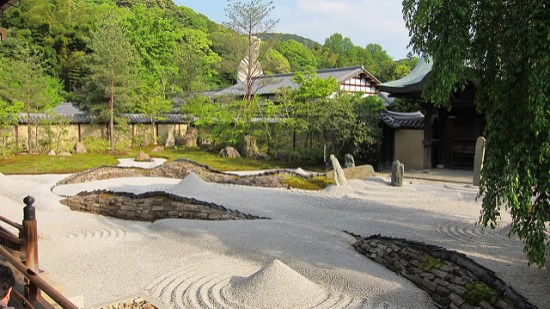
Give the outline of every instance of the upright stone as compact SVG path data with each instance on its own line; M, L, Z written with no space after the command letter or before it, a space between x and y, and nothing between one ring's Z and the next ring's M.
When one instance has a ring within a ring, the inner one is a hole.
M350 168L355 167L355 164L354 159L352 155L348 153L349 154L345 154L345 160L344 167L346 168Z
M230 146L226 146L228 147L223 148L219 153L220 156L226 158L239 158L240 156L239 152L234 148Z
M334 155L330 155L330 160L334 170L334 178L337 186L347 185L347 181L343 170L339 162L335 156Z
M75 144L73 149L76 154L86 153L87 151L87 150L83 143L79 142Z
M259 154L259 149L257 145L256 138L250 135L245 135L244 138L243 145L244 143L243 150L243 156L246 157L250 157L254 158L258 156Z
M197 147L197 139L198 135L197 131L194 127L190 126L189 126L185 135L183 139L183 145L186 147Z
M168 131L168 133L167 138L165 143L165 147L175 147L175 138L172 131Z
M399 162L401 161L397 160L395 161L394 161L392 165L391 184L393 186L401 187L403 182L404 172L404 165Z
M151 160L149 155L145 153L142 151L141 151L136 155L135 160L135 161L140 162L146 162Z
M485 152L486 139L482 136L477 139L475 150L474 163L473 181L473 185L478 186L480 185L481 175L481 171L483 167Z

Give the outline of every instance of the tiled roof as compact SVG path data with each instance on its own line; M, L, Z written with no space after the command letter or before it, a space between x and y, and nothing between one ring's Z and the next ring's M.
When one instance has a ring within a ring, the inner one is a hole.
M420 57L419 61L413 70L406 76L401 79L380 84L379 87L380 91L384 91L390 93L390 95L395 94L407 93L416 92L421 92L423 85L432 69L433 61L431 58L427 59L424 57Z
M84 124L93 122L93 117L87 113L81 111L69 102L65 102L57 106L53 109L54 112L67 118L72 124ZM42 120L52 119L51 115L47 113L31 113L29 117L25 112L18 115L18 124L36 123ZM157 123L186 123L186 117L182 114L164 114L155 121ZM121 116L125 118L130 124L144 123L143 124L151 123L151 119L143 114L122 114Z
M424 116L420 111L414 112L410 112L406 113L402 112L396 112L385 110L380 113L382 121L389 126L393 128L422 128L424 123Z
M294 89L298 86L291 78L296 74L292 73L285 74L281 74L262 76L254 78L254 86L253 93L259 95L268 95L277 93L281 89L287 87ZM317 77L325 79L330 77L334 77L340 83L350 78L362 73L368 76L368 77L375 85L380 83L375 77L362 66L327 69L317 71ZM215 96L231 95L238 96L243 96L245 93L245 86L241 83L237 83L237 84L215 94Z

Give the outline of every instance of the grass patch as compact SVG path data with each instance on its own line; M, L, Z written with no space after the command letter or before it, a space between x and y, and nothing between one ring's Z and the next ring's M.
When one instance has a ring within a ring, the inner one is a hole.
M0 172L4 174L58 174L73 173L104 165L116 165L118 162L115 157L110 154L88 153L70 156L51 156L44 154L33 154L19 155L5 159L0 159Z
M295 176L289 176L291 175L285 177L283 183L288 185L293 188L301 189L306 190L321 190L325 188L329 185L334 184L334 180L328 178L324 176L319 176L307 179Z
M84 154L80 154L69 156L51 156L44 154L34 154L32 155L22 154L4 159L0 159L0 173L7 174L59 174L80 172L88 169L104 165L114 166L118 164L117 158L135 158L138 153L142 151L150 155L151 158L164 158L169 161L184 158L206 165L221 171L238 171L272 169L288 168L295 164L273 160L267 161L248 158L241 158L231 159L223 158L214 153L205 152L197 148L167 148L162 152L151 153L152 147L134 148L127 150L113 153L107 152L91 152ZM316 170L323 170L319 167L307 167L305 168Z

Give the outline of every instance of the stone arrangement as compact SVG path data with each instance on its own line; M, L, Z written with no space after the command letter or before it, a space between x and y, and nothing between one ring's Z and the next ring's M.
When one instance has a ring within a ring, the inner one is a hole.
M241 156L239 152L233 147L229 146L226 147L220 150L219 155L220 156L224 158L240 158Z
M135 161L140 162L146 162L151 161L151 160L150 156L142 151L141 151L136 155L135 160Z
M391 180L391 185L394 186L401 187L403 183L404 171L404 166L399 160L395 160L392 165Z
M101 190L90 192L82 192L77 195L63 199L61 203L67 206L72 210L82 211L97 214L128 220L143 221L153 221L161 219L172 218L203 220L232 220L255 219L268 219L268 218L251 215L228 209L223 206L194 199L182 197L164 192L149 192L137 195L132 193L124 193Z
M167 137L164 146L168 148L172 148L176 146L175 139L174 135L172 131L168 131Z
M355 164L354 159L352 155L348 153L349 154L345 154L344 160L345 158L344 164L344 168L351 168L355 167Z
M83 143L79 142L74 145L73 150L74 153L77 154L87 153L87 150Z
M475 148L474 165L473 181L473 185L478 186L480 185L481 175L481 170L483 167L485 152L486 139L482 136L477 139Z
M354 235L358 239L353 245L358 252L413 282L418 287L426 291L439 306L443 308L463 309L476 308L496 308L500 309L521 308L531 309L536 308L510 286L496 276L494 272L480 265L465 255L454 251L450 251L443 248L406 240L375 235L364 239ZM472 285L483 284L493 291L495 296L491 301L482 300L474 304L467 302L472 300Z
M297 173L282 169L282 170L269 171L256 175L240 176L224 173L211 168L205 165L184 159L179 160L168 162L152 169L147 169L135 167L127 167L103 166L87 170L83 172L72 175L58 182L57 185L80 183L90 181L126 177L163 177L183 179L191 173L194 173L202 179L208 182L253 186L276 188L286 188L289 186L285 182L285 175L290 175L307 179L316 175L306 176Z
M345 174L338 160L334 155L330 155L330 160L333 167L334 175L335 182L337 186L342 186L347 184L347 180L345 176Z

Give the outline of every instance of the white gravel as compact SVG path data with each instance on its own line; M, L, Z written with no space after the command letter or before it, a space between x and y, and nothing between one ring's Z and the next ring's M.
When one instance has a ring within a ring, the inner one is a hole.
M141 161L137 161L133 158L120 158L122 159L118 159L119 163L118 166L123 167L138 167L147 169L151 169L161 165L167 161L167 159L161 158L151 158L151 160L142 162Z
M345 230L364 236L379 234L421 241L460 251L493 270L505 281L542 309L550 302L550 277L548 268L541 269L528 267L521 242L506 237L510 217L504 214L502 224L495 230L483 232L474 225L479 215L480 203L473 201L478 188L470 186L421 181L408 182L401 188L389 187L387 179L376 178L365 181L351 180L346 187L330 187L320 193L295 190L258 188L232 185L206 183L193 174L181 181L161 178L123 178L59 186L51 190L55 183L68 175L31 175L5 176L0 174L0 202L2 214L18 222L22 216L22 199L28 194L35 196L40 238L40 265L49 275L69 288L84 294L86 308L126 295L147 292L173 308L295 307L347 308L352 307L377 308L387 305L391 308L434 308L428 295L403 278L354 251L351 245L355 239L341 231ZM94 189L105 189L141 193L148 190L161 190L218 204L247 213L271 218L271 220L225 221L200 221L173 219L159 220L153 223L127 221L79 212L70 211L59 203L60 195L70 195ZM306 291L300 291L296 286L310 286Z

